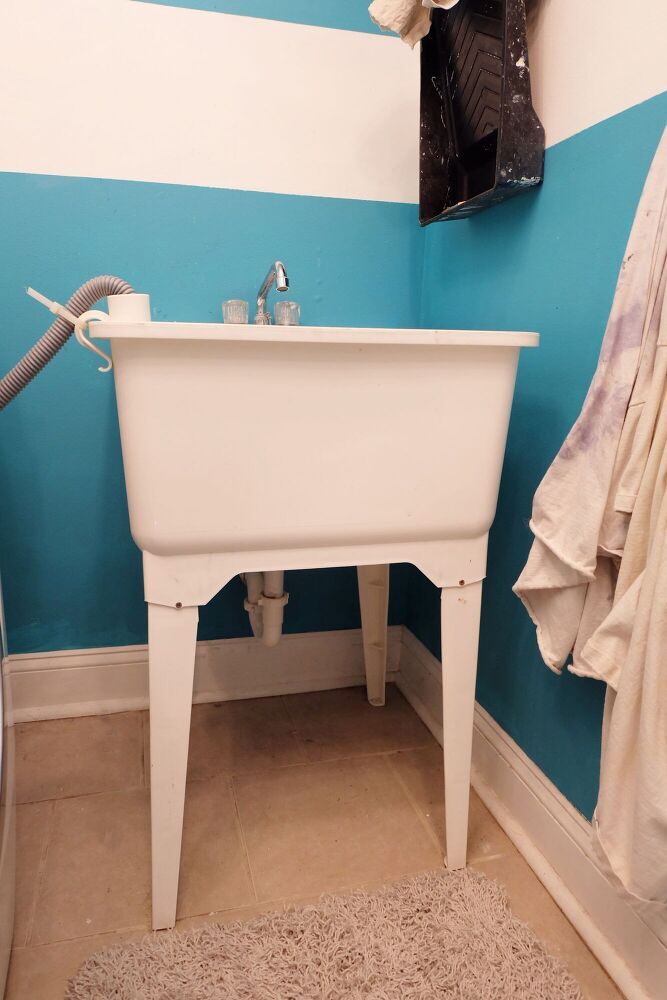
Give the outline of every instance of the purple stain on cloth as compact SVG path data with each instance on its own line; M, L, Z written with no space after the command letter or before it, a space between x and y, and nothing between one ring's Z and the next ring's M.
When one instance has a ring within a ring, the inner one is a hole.
M625 417L629 395L629 386L613 382L613 365L626 350L637 350L641 343L645 318L645 311L642 302L635 302L618 315L610 317L601 349L597 371L584 403L582 411L558 453L558 457L566 461L593 448L605 435L617 435Z

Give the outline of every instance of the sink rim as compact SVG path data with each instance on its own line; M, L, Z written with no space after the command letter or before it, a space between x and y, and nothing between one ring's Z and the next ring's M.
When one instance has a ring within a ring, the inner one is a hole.
M306 343L368 345L501 347L537 347L541 335L531 331L483 330L452 330L425 328L294 326L151 321L147 322L111 320L90 323L88 335L96 339L121 339L249 342L264 343Z

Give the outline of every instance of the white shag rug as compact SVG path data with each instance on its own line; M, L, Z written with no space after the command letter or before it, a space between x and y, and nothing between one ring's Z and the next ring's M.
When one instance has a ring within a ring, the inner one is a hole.
M243 922L224 925L212 923L187 932L167 931L145 937L143 941L119 945L91 956L68 985L66 1000L436 1000L584 1000L577 983L558 960L549 955L530 929L512 915L504 892L498 884L477 873L468 871L423 873L377 891L323 897L318 904L265 915Z

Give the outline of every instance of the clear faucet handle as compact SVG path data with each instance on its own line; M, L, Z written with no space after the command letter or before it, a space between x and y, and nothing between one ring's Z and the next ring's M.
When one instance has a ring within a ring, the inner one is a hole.
M225 300L222 305L223 319L224 323L241 324L248 324L249 306L247 301L238 299Z
M276 325L299 325L300 321L300 305L296 302L282 299L276 302L274 312Z

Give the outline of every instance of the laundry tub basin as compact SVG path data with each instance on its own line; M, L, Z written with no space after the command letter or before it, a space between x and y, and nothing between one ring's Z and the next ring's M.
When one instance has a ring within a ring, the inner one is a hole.
M486 533L494 517L519 349L537 344L537 334L513 332L265 326L132 321L115 317L117 305L127 312L135 295L110 298L110 320L96 326L95 332L111 339L123 456L132 535L140 549L159 555L244 551L473 537Z

